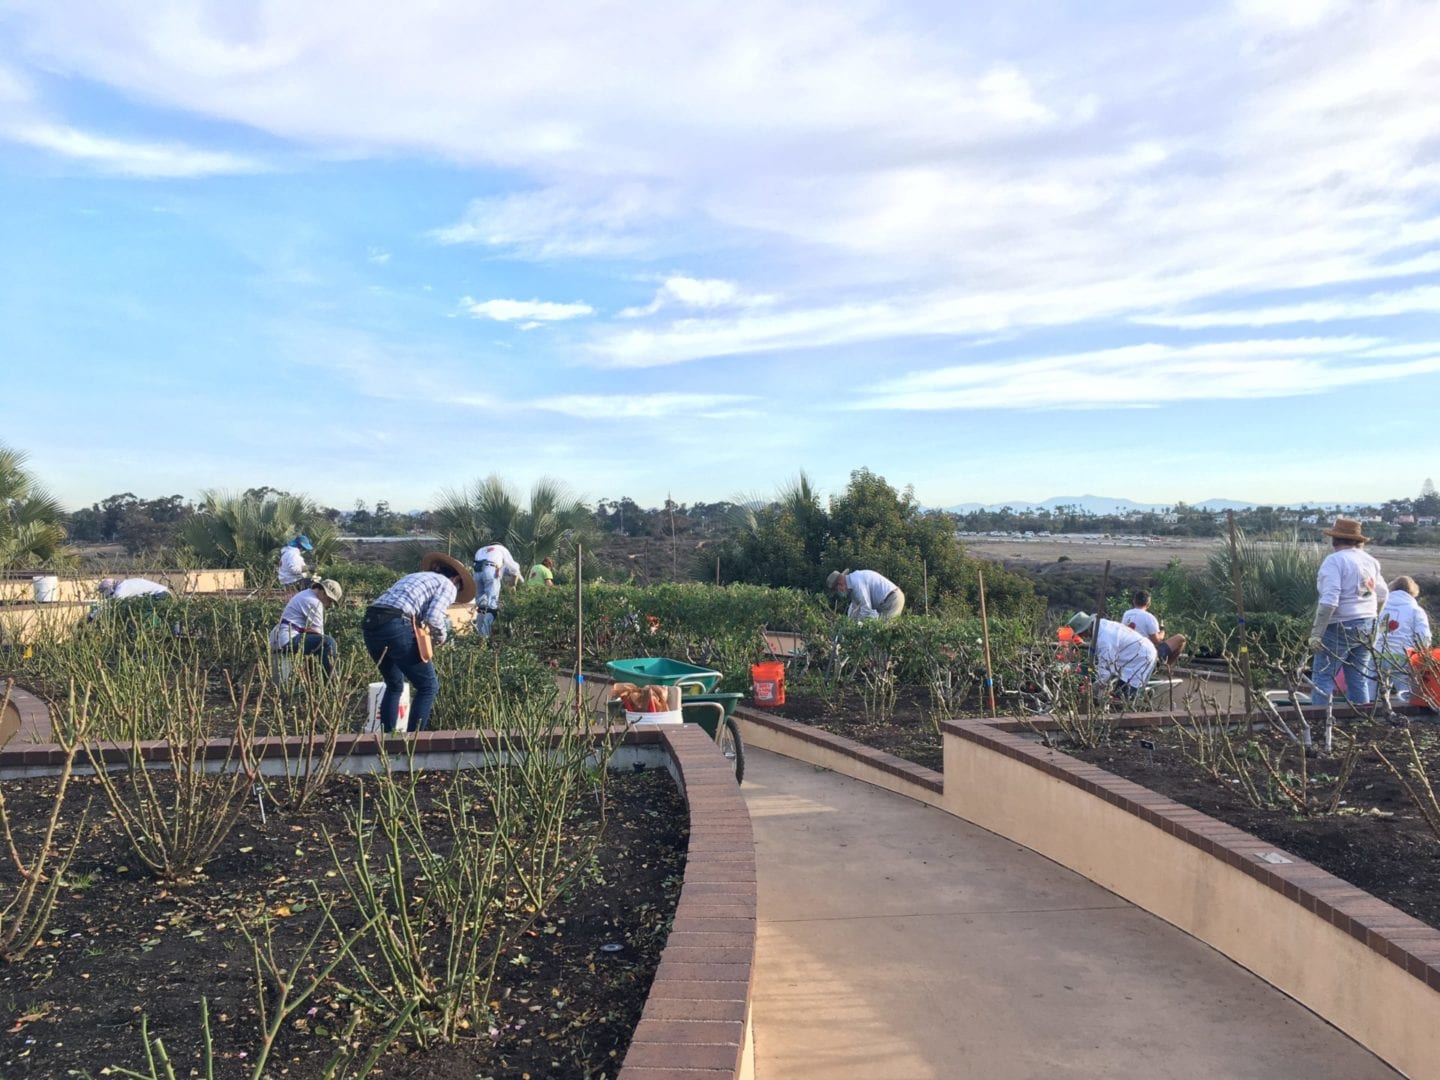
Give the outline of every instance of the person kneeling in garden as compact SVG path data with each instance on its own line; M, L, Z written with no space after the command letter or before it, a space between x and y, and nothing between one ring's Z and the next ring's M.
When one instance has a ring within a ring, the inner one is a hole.
M895 584L876 572L868 570L831 571L826 580L826 591L839 594L848 593L851 601L847 613L848 617L859 620L896 618L903 611L905 600L904 593Z
M476 582L469 570L451 556L433 551L422 558L421 571L401 578L367 608L361 626L367 651L376 663L386 687L380 705L382 731L391 732L396 728L400 701L407 679L416 689L407 730L414 731L426 729L440 684L429 651L444 643L448 636L449 626L446 611L451 605L469 603L476 595Z
M1095 616L1080 611L1066 624L1075 637L1087 642L1094 641L1095 686L1112 687L1118 696L1134 699L1144 689L1155 669L1158 660L1156 647L1149 639L1130 627L1108 619L1100 619L1097 632Z
M324 632L325 610L342 599L343 591L339 583L331 579L324 579L311 587L300 590L287 602L280 619L269 635L270 649L276 653L301 653L305 655L321 654L323 673L328 677L332 670L336 652L336 640Z
M1187 638L1181 633L1167 638L1163 626L1150 610L1151 595L1147 590L1139 589L1134 592L1132 599L1134 606L1125 612L1120 621L1124 625L1140 633L1155 645L1158 661L1172 666L1184 647Z

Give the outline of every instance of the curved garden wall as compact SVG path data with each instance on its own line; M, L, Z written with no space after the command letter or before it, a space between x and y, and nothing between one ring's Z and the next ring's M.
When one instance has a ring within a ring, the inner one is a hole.
M751 708L736 710L747 743L819 765L920 800L1026 846L1079 873L1202 940L1299 1001L1402 1072L1415 1077L1440 1077L1440 931L1285 851L1144 788L1006 730L1007 722L965 721L944 724L944 775L832 734Z

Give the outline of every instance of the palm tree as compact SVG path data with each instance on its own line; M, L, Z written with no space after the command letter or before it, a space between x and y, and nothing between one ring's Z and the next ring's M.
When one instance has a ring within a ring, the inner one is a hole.
M25 465L27 458L23 452L0 445L0 570L51 568L75 562L74 552L65 546L66 532L63 523L65 513L57 500L41 487Z
M196 514L186 522L181 534L182 543L195 553L205 566L246 568L255 582L268 582L273 573L280 549L298 534L307 534L314 544L313 563L318 566L333 559L338 534L312 501L302 496L283 494L261 496L251 495L236 496L221 492L205 491Z
M1258 542L1237 529L1236 549L1243 604L1247 613L1276 612L1297 616L1307 616L1313 611L1316 597L1316 577L1323 554L1318 545L1293 536L1282 541ZM1215 612L1232 611L1234 606L1231 558L1228 544L1218 543L1208 556L1205 578L1208 606Z
M494 473L467 489L444 491L435 512L443 535L467 556L489 543L503 543L523 567L528 567L548 556L565 557L588 533L592 523L589 508L562 483L549 477L539 479L531 489L528 506L523 506L513 489Z

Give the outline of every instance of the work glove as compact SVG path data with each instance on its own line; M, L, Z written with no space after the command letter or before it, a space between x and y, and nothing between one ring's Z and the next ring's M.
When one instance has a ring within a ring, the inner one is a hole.
M1322 603L1317 605L1316 612L1308 640L1309 648L1313 651L1318 651L1322 646L1322 640L1323 634L1333 617L1337 609L1336 605Z

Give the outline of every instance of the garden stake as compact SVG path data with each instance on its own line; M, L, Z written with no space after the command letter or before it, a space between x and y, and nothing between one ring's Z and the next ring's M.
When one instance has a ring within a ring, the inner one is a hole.
M1234 511L1230 509L1227 513L1230 546L1232 587L1235 601L1239 642L1238 652L1240 657L1244 687L1246 722L1250 723L1253 707L1249 656L1246 631L1246 623L1240 577L1240 569Z
M922 597L924 608L924 613L928 616L929 612L928 607L928 562L922 559ZM983 571L981 574L981 592L983 598Z
M982 625L982 632L986 675L985 684L988 694L992 718L998 718L998 713L995 697L990 645L988 630L988 621L983 574L983 569L977 566L977 572L979 584L979 595Z
M582 561L582 545L577 541L575 556L575 603L576 621L575 690L577 727L583 726L584 716L583 634L582 636L583 620L582 585L581 571Z

